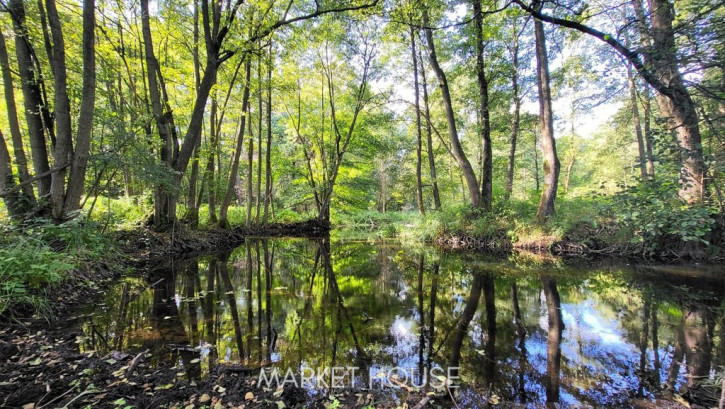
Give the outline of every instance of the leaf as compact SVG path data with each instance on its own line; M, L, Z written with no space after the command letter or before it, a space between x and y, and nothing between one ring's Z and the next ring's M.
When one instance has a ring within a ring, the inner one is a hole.
M155 391L160 390L165 390L169 389L173 387L173 384L165 384L167 385L159 386L155 387L154 389Z
M251 400L255 399L255 395L250 391L245 394L245 400Z
M36 366L41 364L42 363L42 359L39 357L37 357L37 358L29 362L29 365L32 366Z
M111 358L104 361L110 365L113 365L117 363L117 361L115 359Z
M277 401L275 402L278 408L278 409L282 409L286 408L286 404L282 401Z

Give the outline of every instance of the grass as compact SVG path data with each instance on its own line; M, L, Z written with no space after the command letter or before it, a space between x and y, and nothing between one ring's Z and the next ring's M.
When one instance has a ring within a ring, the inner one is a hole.
M581 198L568 199L562 198L557 201L557 215L542 222L536 219L538 197L531 200L515 200L496 202L490 212L484 212L466 205L451 206L436 212L431 210L422 216L416 211L382 213L375 211L363 211L341 215L334 222L336 227L354 231L381 238L395 238L408 244L433 242L437 238L449 235L468 236L482 238L506 239L515 242L527 242L560 240L586 226L592 227L602 222L598 205L593 201Z

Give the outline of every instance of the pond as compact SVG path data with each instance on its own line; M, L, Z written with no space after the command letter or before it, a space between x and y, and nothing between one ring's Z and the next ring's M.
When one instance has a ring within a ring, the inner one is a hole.
M626 407L649 401L667 391L697 390L697 385L712 383L725 366L725 268L629 265L610 262L572 264L531 255L513 255L503 258L474 254L443 254L431 248L407 248L395 243L298 239L250 239L232 252L187 260L173 260L148 272L148 277L126 277L108 292L105 301L92 307L83 324L82 350L139 352L148 349L152 365L172 367L192 379L206 376L215 365L228 363L269 372L278 367L281 378L290 367L296 375L305 369L344 367L345 387L354 380L358 386L421 385L448 377L459 388L455 393L460 407L473 407L483 393L504 401L532 404L559 402L565 405ZM323 372L316 383L304 385L311 395L327 388L332 380Z

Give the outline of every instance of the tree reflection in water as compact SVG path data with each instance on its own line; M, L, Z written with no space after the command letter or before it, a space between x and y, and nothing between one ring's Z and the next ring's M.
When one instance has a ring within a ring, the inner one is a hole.
M105 311L97 311L82 325L86 336L80 350L139 352L149 348L151 365L171 365L191 378L207 375L220 361L252 368L271 365L280 368L355 366L358 384L368 384L368 373L398 366L416 370L415 384L424 383L423 373L437 366L460 366L461 380L474 387L460 390L458 403L475 405L474 397L490 392L505 400L523 403L627 407L636 399L650 400L666 391L681 393L683 385L694 391L723 364L725 353L722 300L725 286L720 278L691 279L644 268L612 265L572 267L559 263L498 259L477 255L442 255L431 249L406 249L393 244L358 242L331 244L329 239L313 240L250 239L230 253L190 260L177 260L153 271L147 280L128 277L109 291Z

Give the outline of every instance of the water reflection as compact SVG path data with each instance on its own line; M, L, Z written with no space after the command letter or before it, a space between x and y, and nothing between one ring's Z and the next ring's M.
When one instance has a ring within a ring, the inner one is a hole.
M460 367L459 374L466 385L457 398L466 406L475 406L481 391L490 391L503 399L523 403L629 407L637 399L651 399L664 391L679 392L683 386L695 387L704 379L711 379L725 360L723 281L711 278L692 279L685 275L667 275L654 269L607 265L578 267L514 258L499 260L478 256L441 255L431 250L412 251L389 244L356 242L331 245L329 240L250 240L230 253L184 261L174 261L149 273L148 280L128 277L109 293L105 311L98 311L82 326L87 336L81 347L87 350L150 351L153 364L171 364L190 378L202 377L221 362L252 368L271 366L284 368L355 366L359 384L370 384L369 374L397 366L416 370L415 384L422 385L433 367Z

